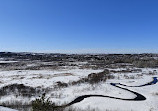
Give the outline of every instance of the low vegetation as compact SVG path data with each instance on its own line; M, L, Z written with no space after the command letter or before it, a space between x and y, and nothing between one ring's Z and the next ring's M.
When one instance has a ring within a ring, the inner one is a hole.
M56 105L54 104L56 103L51 103L53 102L49 101L49 97L48 99L46 99L45 94L46 93L44 93L41 98L37 99L32 102L32 110L35 111L59 111Z
M29 98L33 96L37 96L40 95L41 91L42 93L42 89L39 89L28 86L26 86L23 84L10 84L12 85L5 86L1 88L0 89L0 98L2 96L6 96L15 94L15 96L18 96L29 97Z
M133 65L136 67L141 68L154 68L158 65L158 61L156 60L139 60L137 61L133 61Z
M96 84L100 82L104 82L108 79L114 79L114 77L110 72L108 69L106 69L102 72L96 73L92 73L87 76L88 77L82 78L80 80L67 83L61 82L60 81L56 82L57 84L56 83L55 88L62 88L67 87L71 85L76 85L86 83L93 84L91 85Z

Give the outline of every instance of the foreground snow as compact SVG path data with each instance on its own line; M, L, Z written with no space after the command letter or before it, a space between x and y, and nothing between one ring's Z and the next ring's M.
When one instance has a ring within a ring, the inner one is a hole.
M99 83L98 85L80 84L82 85L73 86L59 90L60 91L55 91L50 95L49 96L53 95L51 99L53 101L59 104L63 104L68 103L72 101L76 98L83 95L95 94L98 95L103 95L122 98L129 99L131 99L135 97L135 95L134 94L129 92L115 87L109 84L112 83L120 83L128 85L134 85L132 86L142 85L152 81L152 77L158 77L158 74L153 75L149 75L149 72L158 69L143 69L143 71L144 75L142 76L139 75L143 72L137 73L127 73L125 74L129 76L134 76L134 78L130 79L131 78L127 79L124 78L124 74L114 74L116 78L115 79L107 80L107 82L105 83ZM127 87L123 86L126 88L139 93L143 95L147 98L145 101L128 101L113 99L109 98L97 97L93 97L87 98L80 102L73 105L72 106L76 108L84 109L88 109L89 107L92 109L97 109L97 111L106 111L104 110L113 111L158 111L158 87L158 83L153 85L141 87ZM117 76L120 75L120 76L118 79ZM58 96L60 98L55 98Z
M13 109L12 109L0 106L0 111L18 111Z
M79 103L72 105L75 107L81 108L85 109L89 107L96 109L97 107L99 110L100 111L105 111L107 109L111 111L158 111L158 95L156 94L158 91L158 84L155 84L155 85L140 87L125 87L127 88L131 90L132 90L144 95L147 99L144 101L129 101L119 100L107 98L97 97L93 97L85 99ZM107 95L124 98L133 98L134 95L133 94L126 91L122 91L118 88L117 88L110 86L109 87L107 92L103 92L102 95ZM145 80L150 80L151 82L151 77L149 77L150 79L139 79L136 81L143 81L144 83L149 82ZM121 83L128 83L129 85L128 81L125 81ZM100 94L100 92L99 90L97 94ZM114 82L116 81L112 81L110 82ZM121 80L119 81L121 82ZM111 92L110 90L111 88Z
M68 103L72 101L77 97L83 95L93 94L110 96L129 99L133 98L136 96L134 94L124 90L115 87L109 84L112 83L120 83L128 85L133 85L133 86L145 84L146 83L152 81L152 77L158 77L158 74L156 73L153 75L149 75L149 72L156 70L158 73L158 69L142 69L142 72L134 73L114 73L115 79L111 79L106 81L105 83L102 82L98 84L94 85L93 85L86 83L81 84L55 90L54 90L46 96L50 98L51 102L52 101L60 105L60 104L64 104ZM57 81L59 81L67 83L71 81L76 81L83 77L87 76L91 73L95 73L103 71L103 70L81 69L74 69L52 70L29 70L7 71L1 71L0 74L0 83L1 81L0 87L6 86L7 85L16 83L34 87L42 87L46 88L49 87L53 87ZM72 105L72 107L83 109L86 109L90 107L92 109L97 109L97 111L107 111L105 110L112 111L158 111L158 84L153 85L141 87L130 87L120 86L127 88L131 90L139 93L143 95L147 98L145 101L130 101L118 100L109 98L97 97L92 97L85 99L82 101L76 104ZM12 98L6 97L1 98L1 102L3 102L7 99L9 102L9 99L15 99L18 97L10 96ZM26 101L30 101L28 99L22 98L20 98ZM0 109L0 111L4 111L1 108ZM120 69L115 69L118 70L122 70Z

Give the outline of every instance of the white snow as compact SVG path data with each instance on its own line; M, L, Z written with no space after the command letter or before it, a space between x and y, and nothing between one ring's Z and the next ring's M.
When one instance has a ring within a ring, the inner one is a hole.
M157 73L154 74L156 75L150 75L149 72L153 72L155 70L158 72L158 69L151 69L142 68L143 74L142 76L142 72L136 73L114 73L115 79L110 79L108 80L104 83L100 83L97 85L91 85L86 83L82 84L59 89L55 90L45 96L49 97L54 102L59 104L63 104L71 102L71 101L80 96L84 95L93 94L109 96L130 99L134 98L135 96L134 94L124 90L115 87L109 84L112 83L120 83L132 86L145 84L151 81L152 81L152 77L158 77ZM4 71L0 71L0 87L6 86L7 85L16 83L20 84L24 84L28 86L37 87L39 86L44 88L49 87L53 87L57 81L65 82L66 83L79 80L79 79L87 76L91 73L95 73L103 71L103 70L81 69L77 68L73 69L65 68L61 70L24 70ZM158 90L158 83L153 85L141 87L130 87L120 86L127 88L131 90L139 93L143 95L148 99L144 101L130 101L118 100L109 98L97 97L93 97L87 98L82 101L79 103L72 105L73 107L82 109L86 109L89 107L96 109L99 109L99 111L107 111L105 110L114 111L158 111L158 94L157 96ZM122 70L121 68L119 69L112 69L115 70ZM6 98L7 100L12 99L10 98ZM1 99L4 101L5 97ZM0 106L0 111L1 111L1 107ZM17 99L13 97L12 97L12 98ZM126 78L129 77L128 79Z
M17 61L0 61L0 63L15 63L19 61Z
M9 84L20 83L18 84L23 84L34 87L42 86L43 87L51 87L53 85L58 81L64 82L67 83L71 81L75 81L86 76L88 76L88 74L95 73L103 71L104 70L100 70L84 69L65 69L61 70L24 70L6 71L0 71L0 83L1 81L0 87L5 86Z
M0 106L0 111L18 111L13 109L12 109Z
M128 76L133 76L136 78L132 79L125 79L124 76L120 76L120 77L118 80L117 78L109 80L108 79L106 83L101 83L97 85L93 86L92 86L88 84L82 84L77 86L73 86L56 91L52 92L52 96L51 100L59 104L64 104L65 102L68 103L72 101L76 98L80 96L85 95L93 94L110 96L122 98L131 99L135 97L135 95L134 94L129 92L115 87L110 85L109 83L120 83L128 85L134 85L132 86L142 85L152 81L153 80L152 77L158 77L158 74L154 75L148 75L148 72L156 69L143 69L143 70L146 74L143 75L143 77L138 77L137 75L141 73L127 73ZM90 108L95 109L99 109L99 111L106 111L104 110L113 111L157 111L158 109L158 105L157 107L158 101L158 95L155 94L158 93L158 83L153 85L141 87L130 87L120 86L131 90L139 93L143 95L148 99L144 101L130 101L118 100L109 98L97 97L93 97L87 98L80 102L71 106L82 109L86 109L90 107ZM115 76L119 74L114 74ZM124 75L124 74L125 73L121 74ZM55 97L59 96L58 97L58 98Z

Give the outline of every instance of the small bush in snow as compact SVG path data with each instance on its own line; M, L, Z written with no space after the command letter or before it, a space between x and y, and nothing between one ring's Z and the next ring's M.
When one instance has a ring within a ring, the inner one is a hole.
M44 93L41 98L37 99L32 102L32 110L35 111L59 111L57 110L56 109L56 108L55 104L50 101L49 98L47 100Z

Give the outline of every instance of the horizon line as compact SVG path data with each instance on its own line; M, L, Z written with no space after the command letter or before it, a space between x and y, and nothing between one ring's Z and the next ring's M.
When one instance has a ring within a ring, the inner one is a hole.
M64 52L38 52L34 51L36 52L32 51L0 51L0 53L28 53L33 54L31 53L40 54L80 54L78 55L82 54L80 55L85 54L90 54L94 55L95 54L99 55L104 54L158 54L158 51L157 53L155 52L147 52L135 53L137 52L133 53L124 53L126 52L122 53L107 53L109 52L105 53L96 53L98 52L94 53L96 52L92 53L75 53L71 52L71 53L66 52L68 53Z

